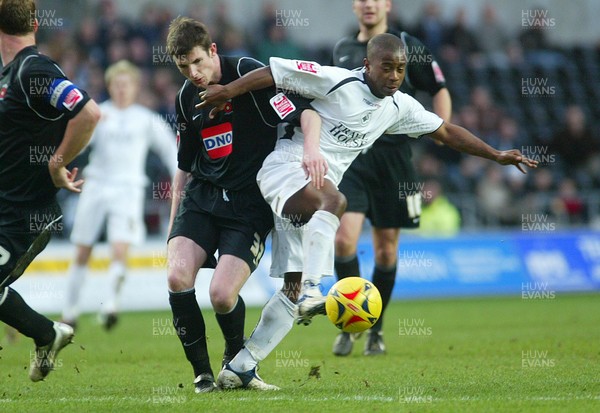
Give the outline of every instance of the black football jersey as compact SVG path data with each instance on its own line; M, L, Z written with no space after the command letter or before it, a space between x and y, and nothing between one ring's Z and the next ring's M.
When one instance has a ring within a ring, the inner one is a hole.
M200 109L194 108L200 101L198 94L201 90L187 79L177 95L176 107L179 143L178 156L178 168L191 173L195 178L207 181L225 189L240 190L256 184L256 175L267 155L273 150L277 136L277 125L280 121L268 100L275 96L275 87L246 93L232 99L214 119L208 118L211 107ZM219 84L227 84L249 72L264 65L256 60L248 57L229 57L219 56L221 65L222 76Z
M389 28L388 33L393 34L401 38L404 42L407 60L405 78L400 88L401 91L414 97L417 90L426 92L433 96L441 89L445 87L445 79L441 69L429 50L421 41L405 32L399 32ZM335 45L333 52L333 64L336 66L352 69L363 67L366 54L367 42L362 42L357 40L357 35L343 38ZM398 140L384 135L383 137L376 141L375 145L383 141L390 142L398 142Z
M20 51L10 63L3 67L0 77L0 201L18 206L25 204L39 204L53 200L58 189L53 185L48 169L49 160L62 140L69 120L76 116L89 100L88 95L69 81L58 65L49 58L39 53L34 45Z

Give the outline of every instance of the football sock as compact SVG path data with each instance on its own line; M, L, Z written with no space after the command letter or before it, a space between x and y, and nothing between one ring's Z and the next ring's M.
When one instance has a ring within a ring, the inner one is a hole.
M230 363L231 368L235 371L244 372L252 369L261 361L266 358L283 339L291 329L294 322L296 305L289 300L282 291L279 291L272 296L263 309L258 324L245 344L245 346Z
M374 271L372 281L379 291L382 299L382 311L379 319L371 329L373 331L381 331L383 322L383 318L384 312L390 300L395 281L396 271L396 265L389 267L381 267L376 265Z
M216 318L225 339L225 354L232 357L240 351L244 344L245 305L245 304L241 296L238 296L237 302L233 309L229 313L223 314L216 313Z
M67 292L67 301L62 316L63 320L71 322L76 321L80 314L80 310L78 304L81 290L86 277L87 265L79 265L75 263L71 265L69 270Z
M14 328L27 337L34 339L36 346L41 347L46 345L52 342L56 335L52 321L30 308L16 291L9 287L2 289L2 294L0 298L0 320Z
M126 267L125 263L120 261L113 261L110 265L108 273L109 296L103 307L103 311L105 314L117 312L121 290L125 279Z
M360 277L359 261L357 256L358 255L354 254L350 256L346 256L342 257L338 256L335 259L335 268L338 280L348 277L352 276L356 276Z
M196 377L203 373L208 373L212 374L207 348L205 332L205 323L195 295L195 288L179 292L169 292L169 301L172 309L173 317L173 324L177 334L182 344L187 359L192 365Z
M334 214L321 210L317 210L313 215L306 225L306 229L303 235L303 272L302 279L303 283L310 280L313 284L319 284L324 271L330 272L323 268L329 260L333 261L335 235L340 223L339 219Z

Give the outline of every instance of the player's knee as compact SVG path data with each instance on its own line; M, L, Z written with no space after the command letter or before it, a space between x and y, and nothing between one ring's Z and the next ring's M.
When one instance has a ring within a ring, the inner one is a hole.
M397 260L397 251L394 245L387 245L387 244L377 248L375 252L375 256L376 264L382 266L386 267L390 267L395 265Z
M349 256L354 254L356 250L356 246L352 239L343 231L337 231L335 239L335 252L336 256Z
M169 269L167 278L169 290L175 292L186 290L191 288L194 286L193 277L189 274L182 268L177 267L173 267Z
M346 209L347 205L347 201L345 196L339 191L335 191L335 192L328 195L325 200L324 205L322 209L326 210L334 214L339 218L341 218Z
M231 312L237 300L237 296L232 296L226 292L222 291L210 291L210 297L213 308L217 313L224 314Z

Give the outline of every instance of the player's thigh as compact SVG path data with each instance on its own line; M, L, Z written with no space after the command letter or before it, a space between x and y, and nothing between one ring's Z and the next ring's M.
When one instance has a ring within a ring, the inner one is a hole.
M233 255L226 254L220 256L209 287L209 293L211 301L217 312L230 311L232 306L235 304L238 295L241 289L251 274L249 265L242 259Z
M110 243L123 243L137 245L141 244L144 240L146 231L143 219L144 203L144 194L142 188L115 188L111 191L110 198L112 201L109 206L109 210L107 220L107 238Z
M345 212L340 220L340 226L336 234L336 256L349 256L356 253L358 241L360 237L365 218L365 214L360 212Z
M72 229L70 239L72 243L80 245L90 246L96 243L100 237L103 226L106 220L108 209L108 201L103 195L103 191L101 187L92 182L87 182L78 200Z
M207 253L197 244L191 239L181 236L177 236L170 239L167 245L167 264L169 288L173 291L180 291L194 287L197 273L207 259Z

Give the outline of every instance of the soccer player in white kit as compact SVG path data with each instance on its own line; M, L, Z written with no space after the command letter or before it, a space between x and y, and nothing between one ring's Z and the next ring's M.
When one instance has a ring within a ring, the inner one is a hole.
M463 128L444 121L436 115L427 111L414 98L397 91L403 80L406 61L402 39L390 34L380 34L369 41L364 68L359 71L323 66L310 62L271 58L269 67L256 70L226 86L209 86L206 92L200 93L205 103L215 105L216 111L223 107L225 101L241 93L275 84L279 89L291 91L313 99L311 105L322 117L320 149L329 166L324 186L319 190L309 183L301 166L303 151L303 137L299 128L287 132L278 141L274 152L268 156L257 176L260 189L280 222L306 223L304 228L291 230L289 225L274 225L273 246L271 276L284 276L284 288L275 294L265 306L258 324L245 346L220 373L217 382L223 388L244 388L245 372L253 368L270 353L290 330L296 316L299 323L308 324L313 315L324 313L324 298L319 288L320 278L324 275L333 275L334 237L346 205L344 197L337 189L337 185L354 158L383 134L405 134L415 138L428 134L456 150L493 160L503 165L514 165L525 174L522 164L535 168L537 163L526 158L517 150L497 151ZM275 110L288 106L275 104Z
M148 152L151 148L157 153L173 178L177 164L177 151L175 135L167 123L156 113L135 103L140 84L140 70L128 61L118 61L106 70L105 79L110 99L100 104L102 117L92 137L90 159L83 172L86 182L77 206L71 240L76 246L76 257L69 271L67 301L62 316L63 321L74 326L80 314L78 302L93 247L98 241L106 222L107 239L111 246L111 263L109 267L108 290L100 312L100 320L105 328L111 329L117 321L119 293L126 274L126 263L129 247L141 243L145 237L145 227L143 219L144 203L144 190L148 180L145 173L145 165Z

